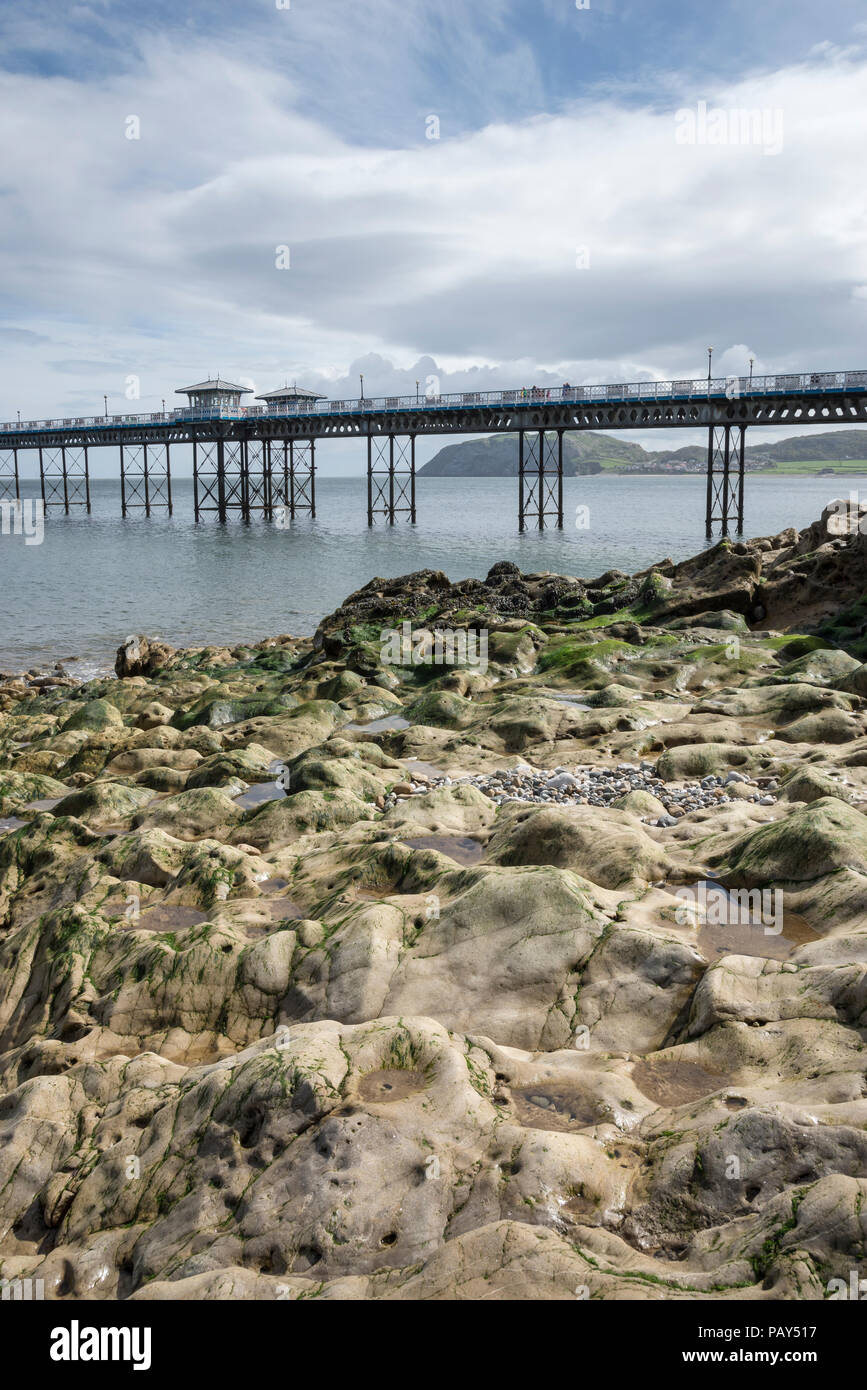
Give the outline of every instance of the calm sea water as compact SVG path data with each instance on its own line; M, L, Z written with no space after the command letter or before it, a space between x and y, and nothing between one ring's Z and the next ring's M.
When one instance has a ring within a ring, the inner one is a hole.
M452 579L485 575L495 561L508 558L526 571L548 570L591 578L612 567L633 572L665 557L681 560L704 547L704 480L698 476L629 478L600 475L564 480L566 529L518 533L515 480L490 478L461 480L420 477L417 486L419 524L366 527L366 478L317 478L317 520L299 519L282 529L266 522L193 523L191 480L174 480L175 514L121 519L119 484L113 480L92 481L92 516L48 516L43 545L25 546L22 536L0 536L1 625L0 670L11 671L74 656L78 674L112 666L115 649L129 632L143 632L179 645L249 641L278 633L311 634L321 617L374 576L392 577L425 567L441 569ZM755 536L809 524L829 500L859 486L859 479L749 477L747 481L746 535ZM575 529L575 508L589 507L589 528ZM38 484L21 484L24 495L37 496Z

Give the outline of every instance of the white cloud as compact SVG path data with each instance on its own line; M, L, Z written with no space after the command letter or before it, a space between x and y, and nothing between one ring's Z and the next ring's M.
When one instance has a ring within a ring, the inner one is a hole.
M424 363L443 374L444 388L704 373L709 341L721 371L743 371L751 353L767 370L860 366L864 351L867 195L858 174L867 140L867 60L852 51L824 51L817 59L715 91L677 90L665 110L588 97L560 113L486 125L437 142L424 140L424 106L402 140L373 145L353 116L353 92L327 122L315 116L299 64L279 71L246 39L234 46L194 34L184 40L144 35L138 64L88 80L17 74L0 92L0 124L5 132L0 227L0 278L7 287L7 329L33 339L0 335L4 418L98 409L104 390L121 397L127 373L141 376L143 409L213 368L269 386L289 376L343 394L367 357L366 389L406 391ZM781 110L786 134L781 154L765 159L759 147L678 146L674 112L701 100L726 108ZM423 66L425 34L396 2L391 8L398 59ZM360 54L337 42L334 63L347 77L365 61L378 78L388 65L370 41ZM494 84L516 81L523 48L504 46ZM325 34L310 10L296 36L302 52ZM132 113L141 119L141 140L126 140L123 122ZM291 246L291 270L275 269L275 247ZM460 60L469 70L482 53L470 40ZM589 268L575 266L579 245L589 252ZM441 25L456 13L452 3L437 14ZM404 97L412 84L397 72Z

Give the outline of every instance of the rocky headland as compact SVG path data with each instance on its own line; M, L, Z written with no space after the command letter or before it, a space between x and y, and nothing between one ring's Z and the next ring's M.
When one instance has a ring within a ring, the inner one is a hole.
M119 649L116 678L77 684L60 675L0 682L0 1279L41 1279L48 1299L818 1299L867 1263L867 545L856 524L838 535L839 508L800 533L711 547L687 562L587 581L496 564L486 579L452 583L439 571L369 582L305 640L283 635L245 647L177 650L143 636ZM467 660L400 664L384 658L388 632L473 634Z

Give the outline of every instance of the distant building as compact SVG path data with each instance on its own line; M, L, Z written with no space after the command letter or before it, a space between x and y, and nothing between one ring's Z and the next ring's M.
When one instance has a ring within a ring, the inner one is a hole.
M185 388L177 388L176 394L187 394L190 408L202 409L239 408L242 394L249 394L251 389L218 378Z
M256 399L265 402L267 406L279 408L288 408L302 404L312 404L319 400L328 399L323 395L307 389L286 385L284 387L258 395Z

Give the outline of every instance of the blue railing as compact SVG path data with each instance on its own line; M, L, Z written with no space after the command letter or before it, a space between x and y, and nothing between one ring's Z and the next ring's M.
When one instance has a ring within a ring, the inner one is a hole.
M509 391L467 392L441 395L428 392L418 395L300 402L287 406L243 406L208 409L184 407L169 412L58 418L36 421L17 421L0 424L0 433L86 428L110 428L181 423L216 419L253 420L260 418L361 416L408 411L502 407L523 408L559 403L585 406L599 403L650 404L662 402L833 392L867 392L867 370L856 371L729 377L575 386L568 384L554 388L523 388Z

